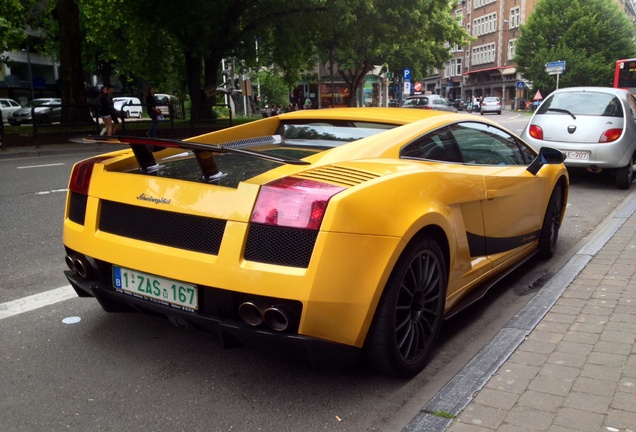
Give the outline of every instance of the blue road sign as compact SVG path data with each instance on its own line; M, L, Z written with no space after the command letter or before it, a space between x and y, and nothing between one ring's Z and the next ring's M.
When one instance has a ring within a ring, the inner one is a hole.
M553 62L549 62L545 64L545 67L548 68L565 68L566 65L566 61L557 61Z
M409 68L404 68L403 75L405 81L410 81L411 71L411 69Z
M518 89L522 89L526 88L526 86L525 82L521 81L517 81L516 84L516 88Z

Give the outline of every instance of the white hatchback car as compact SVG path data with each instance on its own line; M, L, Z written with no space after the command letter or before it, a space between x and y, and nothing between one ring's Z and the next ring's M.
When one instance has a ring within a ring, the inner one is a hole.
M135 97L114 97L113 100L114 107L116 111L122 112L124 117L127 118L133 117L137 118L141 118L143 109L140 99Z
M628 189L633 179L634 168L636 163L636 100L627 90L603 87L572 87L554 90L539 106L528 124L522 133L522 138L537 151L545 146L560 150L566 155L565 166L572 168L584 168L593 173L606 171L615 175L617 189Z
M8 118L11 113L21 108L21 105L13 99L4 98L0 98L0 108L2 115L3 122L8 122Z

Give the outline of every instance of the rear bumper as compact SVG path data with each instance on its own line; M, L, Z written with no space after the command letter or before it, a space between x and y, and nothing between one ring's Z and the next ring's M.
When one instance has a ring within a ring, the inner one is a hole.
M154 315L164 316L176 325L181 325L216 333L222 346L226 348L245 346L286 352L288 355L308 361L314 367L320 368L331 367L343 367L356 364L360 357L361 349L351 346L291 333L283 333L252 327L239 320L229 319L206 312L191 312L119 292L98 280L86 279L68 270L64 272L71 285L80 297L95 297L106 312L139 312Z

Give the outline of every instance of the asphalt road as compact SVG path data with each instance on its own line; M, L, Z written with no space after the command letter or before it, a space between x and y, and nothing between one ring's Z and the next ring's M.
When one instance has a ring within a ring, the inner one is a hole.
M61 155L0 159L0 219L3 223L0 275L0 393L0 429L4 431L260 431L334 430L357 431L400 431L426 403L529 300L551 274L555 273L593 231L628 194L615 188L612 177L572 172L570 197L555 259L546 262L534 260L506 279L481 302L445 323L438 349L427 368L412 380L397 380L373 374L359 367L342 370L313 370L305 364L275 352L246 349L222 350L212 334L173 326L164 320L135 314L105 314L94 299L74 298L6 317L1 313L27 296L48 293L62 287L56 294L68 292L61 238L61 225L67 181L72 163L87 155ZM517 133L528 122L528 115L511 113L492 117Z

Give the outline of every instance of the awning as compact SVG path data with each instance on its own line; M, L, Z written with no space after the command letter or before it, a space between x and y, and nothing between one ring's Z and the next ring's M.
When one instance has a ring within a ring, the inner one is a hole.
M493 68L488 68L464 72L463 75L467 75L484 72L493 73L500 73L503 75L508 75L515 74L516 72L516 68L512 67L491 67Z

